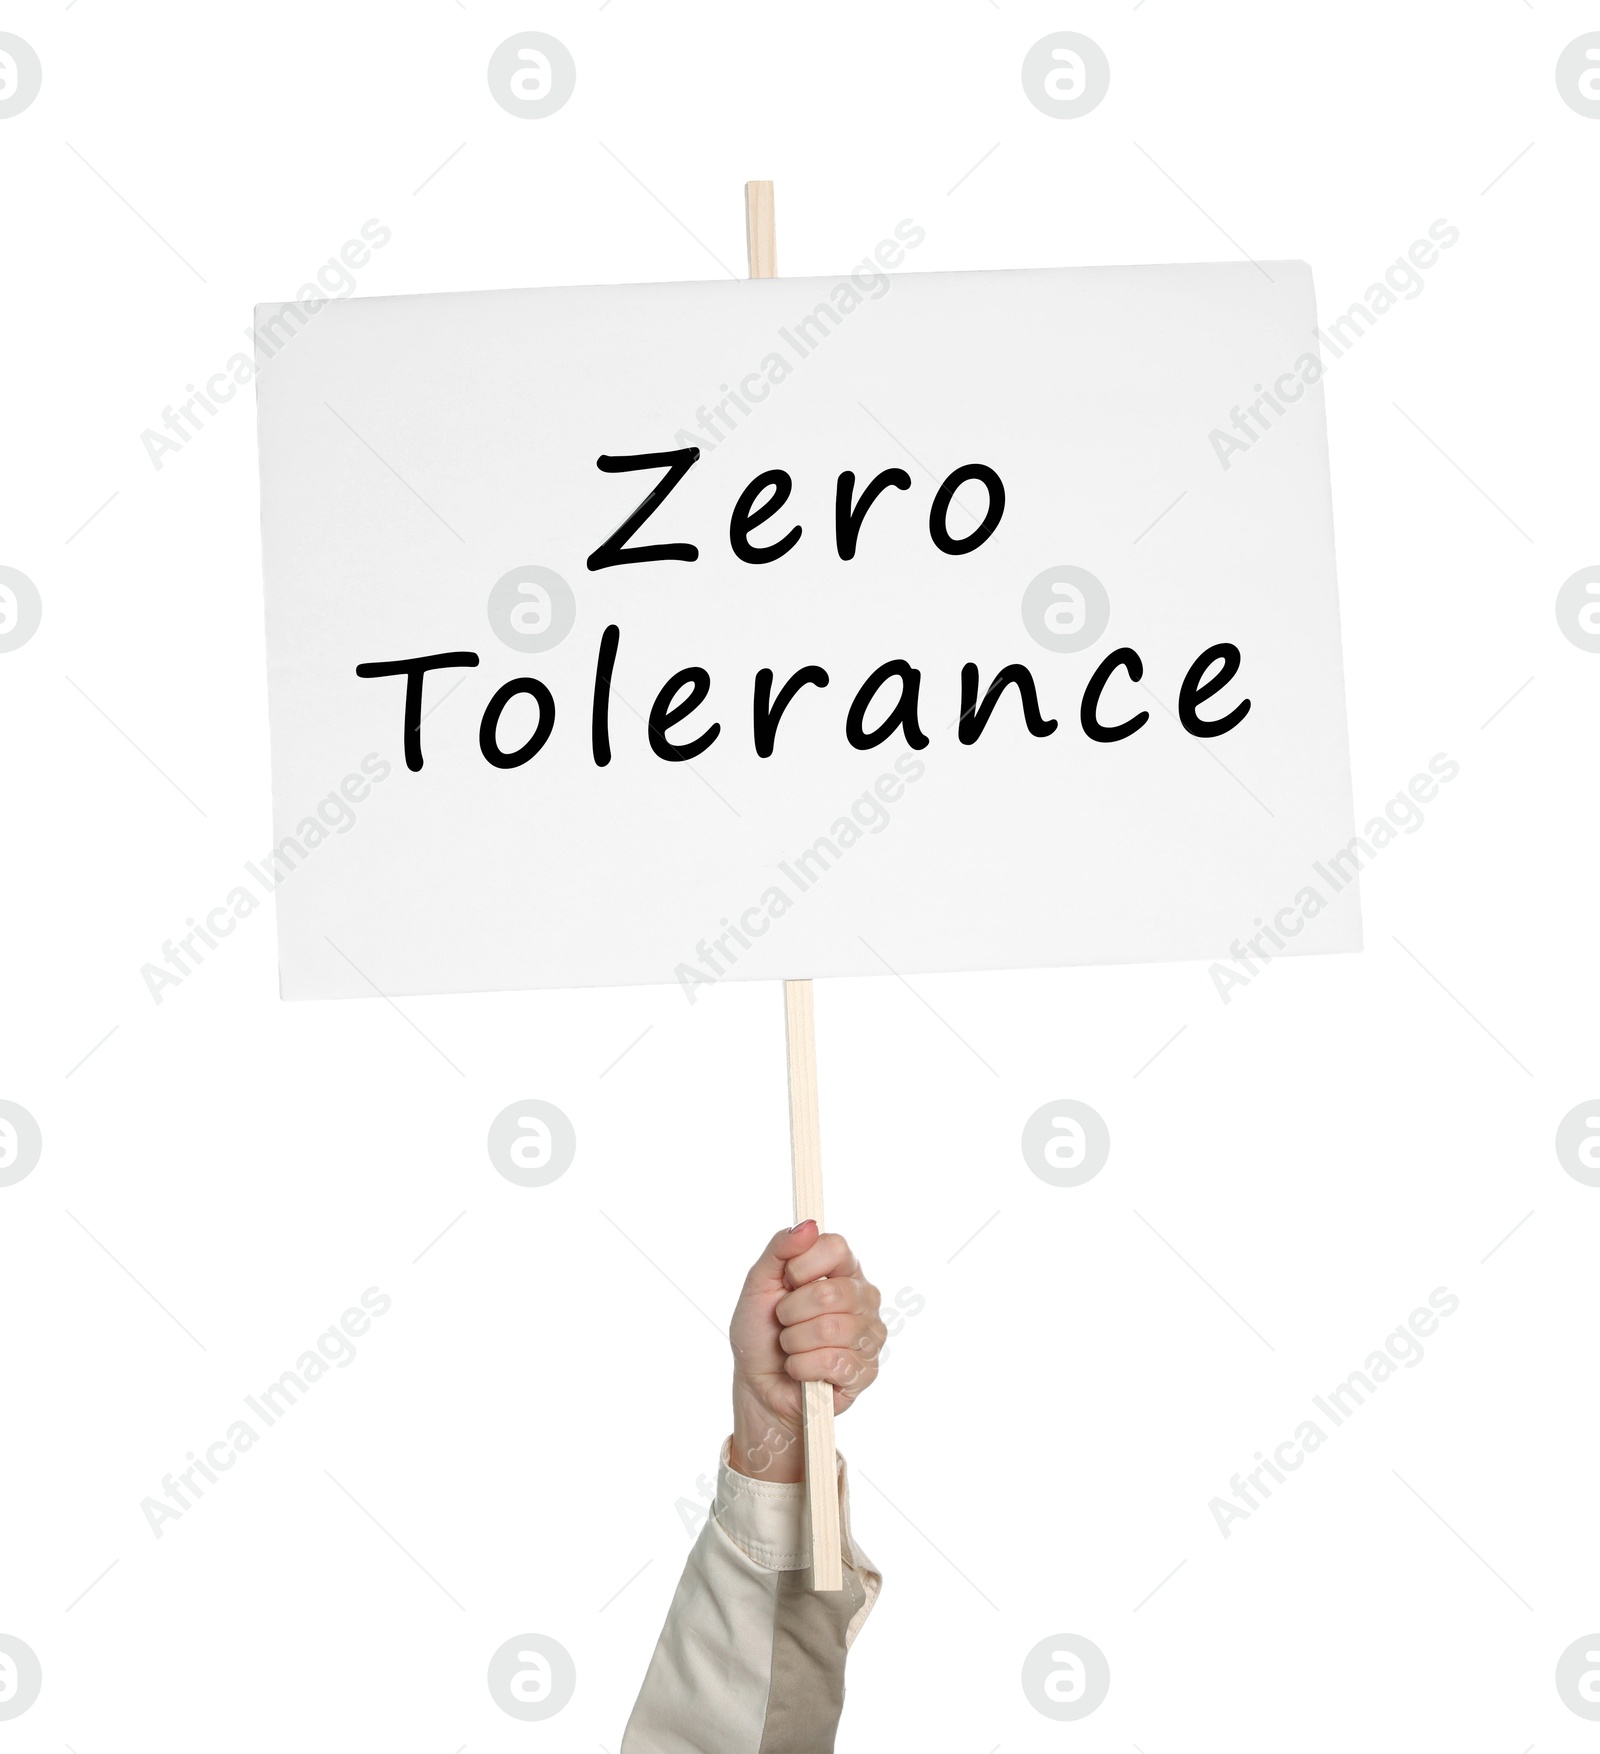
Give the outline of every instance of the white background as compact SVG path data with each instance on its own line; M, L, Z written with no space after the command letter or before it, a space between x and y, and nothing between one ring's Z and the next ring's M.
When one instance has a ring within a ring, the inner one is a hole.
M156 473L139 434L235 350L255 300L288 296L373 215L394 228L361 292L684 278L742 265L742 179L777 179L782 269L846 268L908 214L928 229L918 269L1222 258L1231 248L1312 262L1325 308L1354 299L1441 216L1462 240L1327 376L1358 821L1444 750L1463 771L1364 881L1365 953L1276 965L1223 1006L1201 965L830 983L817 994L830 1211L884 1289L923 1295L869 1400L843 1422L859 1532L888 1581L852 1661L842 1749L1582 1749L1594 1735L1554 1691L1558 1653L1596 1627L1593 1372L1599 1198L1556 1162L1555 1124L1595 1090L1595 658L1560 636L1554 592L1594 554L1593 184L1600 129L1559 101L1554 61L1593 13L1559 0L1328 9L969 1L822 11L658 4L138 7L83 0L8 10L45 65L43 95L0 129L6 359L3 553L43 594L43 630L0 662L8 832L3 1093L39 1118L44 1160L0 1199L5 1428L0 1626L40 1654L44 1694L0 1733L14 1749L615 1749L688 1540L675 1505L711 1467L726 1414L722 1322L748 1258L787 1212L780 1003L775 989L728 985L691 1009L674 989L282 1006L264 909L157 1008L138 972L269 840L253 414L243 397ZM394 1297L351 1368L334 1372L158 1542L137 1507L371 1284ZM1221 1539L1206 1504L1442 1283L1462 1308L1262 1511ZM561 36L578 60L578 93L553 119L520 123L490 102L483 71L495 45L526 27ZM1031 43L1063 26L1093 35L1111 59L1111 95L1088 118L1053 122L1025 101L1017 73ZM540 1727L504 1717L483 1684L490 1652L525 1630L559 1638L579 1668L573 1704ZM486 1159L491 1117L526 1095L556 1102L577 1125L578 1161L548 1189L516 1189ZM1112 1666L1107 1703L1070 1729L1035 1714L1018 1685L1024 1653L1062 1630L1093 1639ZM1076 1191L1037 1181L1017 1149L1026 1116L1064 1095L1093 1104L1112 1129L1110 1164Z

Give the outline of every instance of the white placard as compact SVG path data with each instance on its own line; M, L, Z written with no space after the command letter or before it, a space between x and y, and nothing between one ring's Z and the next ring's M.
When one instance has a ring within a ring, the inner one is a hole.
M1224 957L1268 929L1274 953L1358 949L1361 927L1345 849L1352 821L1325 433L1309 270L1270 263L671 284L350 300L320 309L263 306L260 421L276 850L255 864L277 887L283 994L300 998L675 981L695 1000L720 980ZM477 657L422 678L419 770L405 762L406 677L356 671L444 653ZM624 548L692 544L699 556L603 565L613 534L658 482L669 489ZM767 756L757 754L757 673L774 671L773 691L810 665L827 674L793 693ZM980 700L1004 666L1024 666L974 741L962 740L962 676L973 664ZM853 558L840 558L839 477L854 474L851 504L883 471L897 471L860 518ZM545 741L516 767L485 759L485 712L500 689L525 677L488 726L496 752ZM597 764L595 678L610 627L617 654L601 710L610 760ZM694 462L606 471L596 462L693 448ZM734 530L741 495L774 470L793 483L756 489L752 518ZM692 695L695 668L709 677L704 702L675 720L666 709ZM668 748L718 733L692 760L665 760L652 747ZM1036 692L1046 736L1024 723L1028 685ZM779 559L740 558L781 541L801 531ZM916 728L905 723L910 670L917 672Z

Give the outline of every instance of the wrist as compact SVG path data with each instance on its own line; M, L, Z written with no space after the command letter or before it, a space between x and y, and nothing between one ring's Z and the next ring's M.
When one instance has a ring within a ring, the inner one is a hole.
M802 1482L805 1476L804 1447L800 1434L776 1416L756 1398L741 1394L736 1386L734 1394L734 1421L729 1450L729 1464L737 1473L770 1482L791 1484Z

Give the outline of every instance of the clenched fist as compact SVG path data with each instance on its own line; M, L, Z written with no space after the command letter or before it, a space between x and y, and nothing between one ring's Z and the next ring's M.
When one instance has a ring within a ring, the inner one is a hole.
M879 1316L879 1290L866 1280L846 1240L837 1234L819 1234L814 1220L777 1234L748 1275L731 1322L730 1337L734 1357L732 1466L741 1473L782 1483L804 1479L801 1384L810 1380L833 1384L835 1413L846 1410L875 1378L887 1331Z

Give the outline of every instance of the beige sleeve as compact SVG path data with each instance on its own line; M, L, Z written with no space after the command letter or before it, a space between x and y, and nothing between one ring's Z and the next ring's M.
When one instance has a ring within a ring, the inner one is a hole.
M846 1475L842 1459L839 1474L845 1588L821 1594L810 1590L804 1486L758 1481L728 1468L725 1445L714 1507L689 1556L623 1740L621 1754L831 1754L843 1701L846 1654L879 1593L881 1576L852 1540Z

